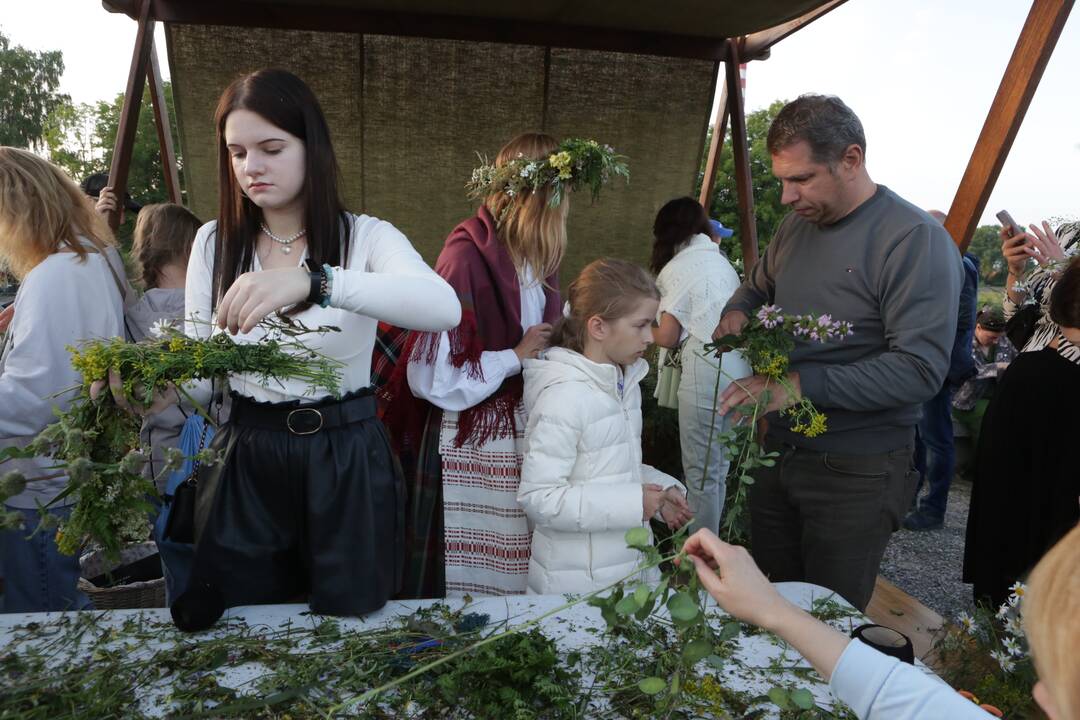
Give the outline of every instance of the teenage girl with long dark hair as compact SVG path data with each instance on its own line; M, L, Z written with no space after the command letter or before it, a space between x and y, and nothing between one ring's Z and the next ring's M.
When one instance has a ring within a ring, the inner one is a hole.
M301 338L312 349L342 363L340 400L326 388L311 388L299 381L279 382L241 373L229 378L234 398L229 422L216 434L212 446L226 453L223 465L200 478L199 531L191 583L171 608L178 627L191 630L209 627L228 606L281 602L307 596L313 612L355 616L377 610L397 591L401 574L404 491L368 384L377 321L435 333L458 325L461 306L449 285L426 265L403 234L387 221L347 212L340 201L337 165L326 121L315 96L302 80L284 70L264 69L236 80L223 93L215 115L219 157L219 216L199 230L191 253L186 284L186 333L199 338L225 329L239 342L257 342L267 334L260 320L278 311L310 328L333 325L341 331Z

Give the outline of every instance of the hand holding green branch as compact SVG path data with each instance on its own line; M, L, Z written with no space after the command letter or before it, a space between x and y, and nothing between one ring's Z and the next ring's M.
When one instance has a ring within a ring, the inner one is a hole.
M776 453L764 453L758 439L758 422L771 412L779 412L791 419L791 430L812 438L827 431L826 416L818 411L809 399L802 396L798 372L788 370L796 338L817 342L843 339L852 333L850 323L835 321L828 315L783 315L778 306L762 306L752 319L737 311L729 312L719 323L714 342L704 348L718 358L723 352L738 349L745 357L756 374L747 378L733 378L719 367L713 401L714 415L731 416L735 422L717 438L730 459L729 476L735 479L736 486L721 528L721 535L730 542L747 540L745 513L747 489L754 481L752 472L758 467L772 467ZM723 393L719 392L721 376L731 382ZM710 441L704 466L708 468L713 445ZM714 425L709 433L714 438ZM704 473L701 480L703 489L705 481Z
M339 363L310 349L300 339L303 335L338 331L333 327L309 328L294 320L268 318L262 322L268 334L258 343L236 343L224 332L202 339L191 338L168 326L158 327L156 336L131 344L120 338L92 341L71 349L73 365L83 378L72 405L25 447L0 450L0 463L13 458L52 457L56 472L68 474L69 486L49 504L74 495L75 500L70 517L57 529L57 544L62 553L75 554L88 542L97 542L113 557L125 543L143 541L149 533L150 498L157 495L154 480L141 475L150 451L139 447L140 418L131 410L159 410L187 392L182 387L193 380L222 379L237 373L253 374L265 382L298 379L307 381L313 391L339 395ZM161 474L180 468L184 458L173 452ZM211 465L219 459L207 448L198 460ZM43 529L50 529L51 515L43 512ZM94 392L109 382L112 394ZM16 489L15 477L8 479L3 488ZM209 419L209 414L192 401L197 411ZM155 398L149 407L141 404ZM39 478L21 478L23 483Z

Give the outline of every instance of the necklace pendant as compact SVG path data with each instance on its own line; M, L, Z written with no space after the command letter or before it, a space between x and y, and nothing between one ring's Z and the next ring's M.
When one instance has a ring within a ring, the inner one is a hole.
M288 245L281 245L281 249L282 253L286 255L290 254L292 250L290 246Z

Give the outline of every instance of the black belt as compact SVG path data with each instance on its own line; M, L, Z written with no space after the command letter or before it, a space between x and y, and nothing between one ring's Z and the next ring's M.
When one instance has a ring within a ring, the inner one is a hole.
M371 419L376 417L376 400L370 388L365 388L349 394L340 399L329 398L315 403L301 405L299 401L279 403L260 403L246 397L234 395L230 418L230 422L240 426L269 430L287 431L298 436L311 435L321 431Z

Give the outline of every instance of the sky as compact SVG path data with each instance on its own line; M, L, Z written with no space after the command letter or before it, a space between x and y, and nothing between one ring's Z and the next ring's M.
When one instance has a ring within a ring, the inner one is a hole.
M1031 4L1026 0L851 0L775 46L769 59L748 64L746 98L748 112L765 107L776 99L793 99L805 91L837 94L860 116L867 134L867 165L872 177L921 207L948 210ZM981 220L993 224L996 211L1007 208L1020 223L1056 217L1080 218L1080 96L1075 79L1080 67L1080 10L1074 10L1062 33ZM111 98L124 89L135 35L135 21L103 10L100 0L0 0L0 29L14 44L37 50L62 49L66 66L60 89L79 103ZM159 26L156 38L164 78L169 78L163 30Z

